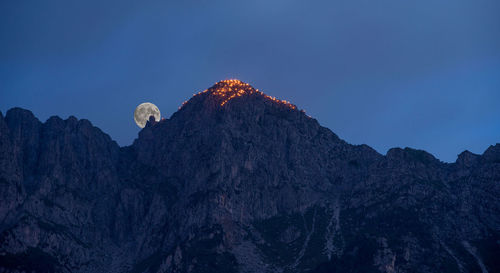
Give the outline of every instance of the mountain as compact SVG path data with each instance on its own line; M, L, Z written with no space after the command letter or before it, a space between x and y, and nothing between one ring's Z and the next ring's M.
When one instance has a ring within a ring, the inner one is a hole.
M366 145L350 145L289 102L271 97L240 81L227 79L194 96L169 118L159 122L149 121L131 146L120 147L107 135L86 120L50 118L43 124L28 110L13 107L3 116L0 112L0 272L365 272L500 272L500 143L490 147L481 156L464 151L453 164L441 162L425 151L395 148L382 155Z

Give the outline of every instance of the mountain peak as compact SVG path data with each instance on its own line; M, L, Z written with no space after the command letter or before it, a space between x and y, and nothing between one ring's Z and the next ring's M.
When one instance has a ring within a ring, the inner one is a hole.
M353 146L341 140L332 132L301 112L276 102L247 84L234 80L219 82L202 94L195 95L184 108L168 120L148 123L132 146L120 148L103 133L86 120L51 118L42 124L29 111L17 108L9 111L5 119L0 118L0 272L159 272L239 272L375 272L390 268L398 272L476 272L481 268L497 272L498 241L500 180L500 144L490 147L481 157L465 152L457 165L442 164L430 154L422 150L394 148L388 151L385 158L366 145ZM432 263L438 270L421 266ZM395 264L396 257L405 257Z
M287 106L292 109L296 109L297 107L289 102L289 101L277 99L277 98L267 95L263 92L253 87L249 84L241 81L237 79L231 79L227 80L224 80L217 82L211 87L203 91L197 93L193 95L193 98L203 94L207 94L209 98L217 102L220 107L223 107L232 100L240 97L242 98L249 97L253 95L257 95L261 96L270 101ZM190 101L185 101L179 109L189 102Z

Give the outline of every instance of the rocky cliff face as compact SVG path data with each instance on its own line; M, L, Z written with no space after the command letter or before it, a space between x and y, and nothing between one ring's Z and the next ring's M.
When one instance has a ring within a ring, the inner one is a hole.
M146 124L133 145L121 148L105 134L85 120L52 118L41 124L28 110L13 108L0 118L0 272L379 272L500 272L500 144L491 147L481 156L464 151L453 164L443 163L424 151L394 148L384 156L365 145L350 145L287 102L270 97L240 81L223 81L189 99L170 119Z

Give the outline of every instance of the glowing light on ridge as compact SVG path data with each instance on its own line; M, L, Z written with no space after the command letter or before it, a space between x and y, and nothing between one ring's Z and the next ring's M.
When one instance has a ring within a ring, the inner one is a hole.
M232 99L246 95L259 94L271 101L279 104L284 105L292 109L296 109L296 106L285 100L280 100L275 97L270 96L265 94L257 89L255 89L250 85L239 80L235 79L228 79L230 80L225 80L215 83L215 85L210 88L192 95L193 97L205 93L209 92L210 96L215 96L220 102L220 106L222 107L228 103ZM180 109L189 101L185 101L179 108Z

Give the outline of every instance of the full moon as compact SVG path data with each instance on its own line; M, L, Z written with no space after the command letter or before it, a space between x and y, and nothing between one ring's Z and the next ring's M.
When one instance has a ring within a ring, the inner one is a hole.
M140 128L144 128L146 124L150 117L151 116L155 117L154 118L156 122L160 121L161 116L159 110L157 106L151 103L147 102L145 102L137 106L134 112L134 118L135 122Z

